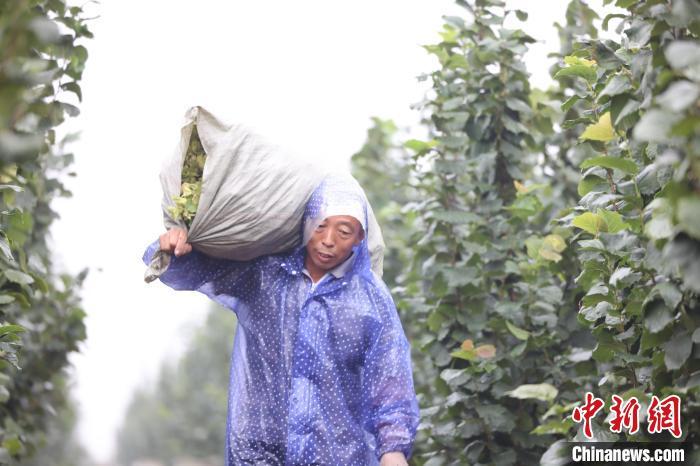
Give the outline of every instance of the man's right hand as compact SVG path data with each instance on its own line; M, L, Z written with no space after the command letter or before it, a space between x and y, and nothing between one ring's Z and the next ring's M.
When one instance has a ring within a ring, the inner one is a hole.
M178 228L171 228L170 230L159 237L160 249L165 252L174 252L175 256L179 256L190 253L193 250L191 244L187 243L187 233L184 229Z

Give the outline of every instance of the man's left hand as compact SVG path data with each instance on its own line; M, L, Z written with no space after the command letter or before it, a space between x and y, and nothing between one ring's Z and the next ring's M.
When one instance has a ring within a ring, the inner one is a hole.
M402 452L389 452L382 455L380 463L380 466L408 466L407 460Z

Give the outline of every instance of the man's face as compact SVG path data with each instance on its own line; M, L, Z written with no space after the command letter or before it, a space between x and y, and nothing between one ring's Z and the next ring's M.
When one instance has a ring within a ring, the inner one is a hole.
M341 263L350 255L353 246L360 243L364 237L364 232L359 221L354 217L345 215L329 216L318 226L312 234L306 246L307 258L318 268L325 271L329 270Z

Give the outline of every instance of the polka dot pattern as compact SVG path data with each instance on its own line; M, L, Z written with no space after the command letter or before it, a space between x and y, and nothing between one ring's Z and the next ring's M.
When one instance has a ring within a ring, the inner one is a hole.
M226 452L227 465L377 465L382 453L398 450L410 457L419 417L419 412L413 384L409 345L390 294L383 282L371 270L366 239L353 248L352 262L341 274L328 273L313 288L311 279L304 272L305 246L301 245L288 253L263 256L252 261L242 262L213 258L196 251L181 257L172 257L171 264L159 280L176 290L196 290L235 312L238 317L238 328L233 349L229 393ZM316 222L329 212L337 212L340 203L365 202L360 186L345 178L330 177L318 187L307 203L302 229ZM158 248L157 240L147 248L142 260L147 263Z

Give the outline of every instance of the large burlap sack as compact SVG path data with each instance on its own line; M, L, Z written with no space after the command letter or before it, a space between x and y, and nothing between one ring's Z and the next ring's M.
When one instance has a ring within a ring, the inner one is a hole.
M305 205L314 189L327 174L276 145L244 124L225 124L204 108L195 105L186 112L179 143L173 155L165 160L160 175L163 192L162 208L166 230L175 227L188 230L188 240L195 249L210 256L245 261L262 255L282 252L301 244L301 222ZM203 172L201 194L196 213L189 228L183 221L172 218L167 209L174 205L173 197L180 195L182 166L194 124L207 156ZM371 255L373 272L382 275L384 244L380 228L368 202L368 244ZM146 282L155 281L167 268L171 254L158 251L153 257L144 277Z

